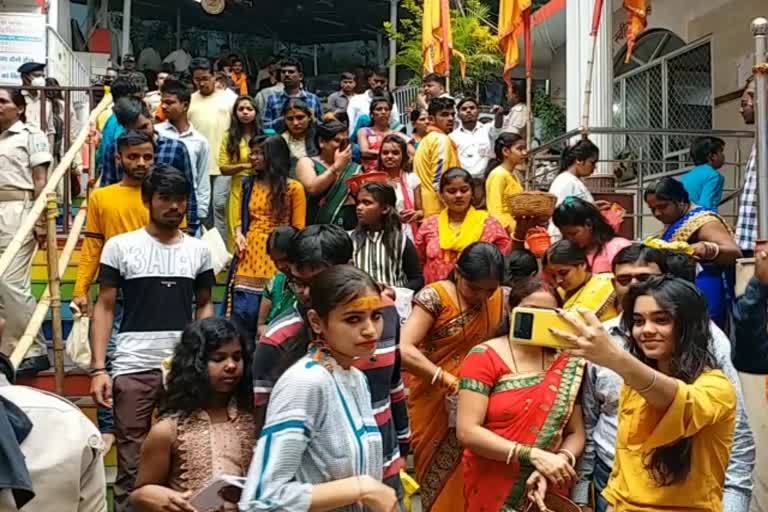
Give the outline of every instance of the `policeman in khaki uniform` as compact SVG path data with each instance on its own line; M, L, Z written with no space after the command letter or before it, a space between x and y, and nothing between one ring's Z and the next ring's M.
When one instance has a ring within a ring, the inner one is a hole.
M31 210L34 200L46 185L48 169L52 159L47 138L38 128L26 124L24 114L26 106L25 98L17 88L0 88L0 253L4 253ZM0 279L0 317L6 320L5 335L0 343L0 352L10 355L21 337L37 304L31 293L31 266L36 244L45 240L45 225L42 217L33 231L23 242L21 247ZM46 346L42 334L38 333L36 339L18 369L20 375L37 373L50 367Z

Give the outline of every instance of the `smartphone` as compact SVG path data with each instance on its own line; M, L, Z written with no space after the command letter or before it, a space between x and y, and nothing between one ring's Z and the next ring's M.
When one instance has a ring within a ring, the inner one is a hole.
M552 334L548 328L552 328L569 333L577 334L576 329L558 314L557 310L540 308L517 307L513 309L512 316L510 338L513 342L525 345L531 345L559 349L566 349L575 348L572 344Z
M344 151L350 145L350 141L349 139L345 139L339 146L339 151Z

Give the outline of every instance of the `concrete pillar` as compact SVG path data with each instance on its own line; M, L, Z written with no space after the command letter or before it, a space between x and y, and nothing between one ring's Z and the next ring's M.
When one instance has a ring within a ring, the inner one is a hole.
M593 39L590 35L594 1L590 0L568 0L566 4L567 34L566 46L567 112L567 130L580 128L582 115L585 85L587 78L587 63L591 56ZM593 73L589 123L591 127L612 127L613 80L612 57L612 1L606 1L604 7L599 32L597 37ZM610 136L589 135L590 139L601 149L601 159L612 158L612 145ZM612 175L611 164L599 164L595 175Z
M123 0L123 9L122 32L122 40L120 54L117 56L121 59L130 49L131 14L132 0Z

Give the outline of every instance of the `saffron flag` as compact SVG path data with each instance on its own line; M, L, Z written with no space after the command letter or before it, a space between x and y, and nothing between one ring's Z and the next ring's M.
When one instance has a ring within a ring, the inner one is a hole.
M629 63L637 38L645 29L647 25L647 14L648 16L647 0L624 0L623 5L628 14L627 31L627 50L625 63Z
M511 70L519 63L519 50L515 34L516 29L524 20L524 12L528 10L530 15L531 0L500 0L498 29L499 39L499 45L502 51L505 55L504 71L503 75L505 80L509 83ZM530 34L530 23L528 23L526 28ZM528 41L531 34L523 35ZM528 55L527 60L531 60Z
M464 56L453 48L450 20L450 12L448 0L425 0L423 11L422 44L422 51L423 71L425 75L433 72L448 76L450 72L450 59L453 54L459 58L462 77L465 76L466 63Z

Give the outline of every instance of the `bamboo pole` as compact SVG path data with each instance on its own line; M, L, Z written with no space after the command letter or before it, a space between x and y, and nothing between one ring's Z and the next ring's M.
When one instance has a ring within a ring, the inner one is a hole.
M51 291L50 286L47 286L36 307L24 333L18 343L10 357L14 367L18 367L27 352L33 343L45 319L45 317L51 304ZM86 199L82 204L77 215L74 220L73 224L58 262L58 274L62 275L65 273L77 244L80 233L85 223L88 199Z
M47 246L48 288L50 292L50 306L52 310L52 328L56 393L64 397L64 350L61 311L61 284L58 266L58 253L56 229L56 219L58 215L58 204L56 192L47 194Z
M30 212L0 258L0 277L6 272L11 262L27 240L37 221L41 216L46 208L47 195L52 192L56 192L57 187L59 182L70 168L75 157L88 138L91 124L95 124L97 116L111 104L111 98L107 94L91 113L88 121L49 178L44 188L36 199Z
M587 74L584 92L584 101L583 105L581 127L582 137L585 138L588 136L592 88L593 71L596 53L596 48L602 14L603 4L603 0L595 0L595 5L593 13L592 28L591 32L592 42L590 57L587 63Z

